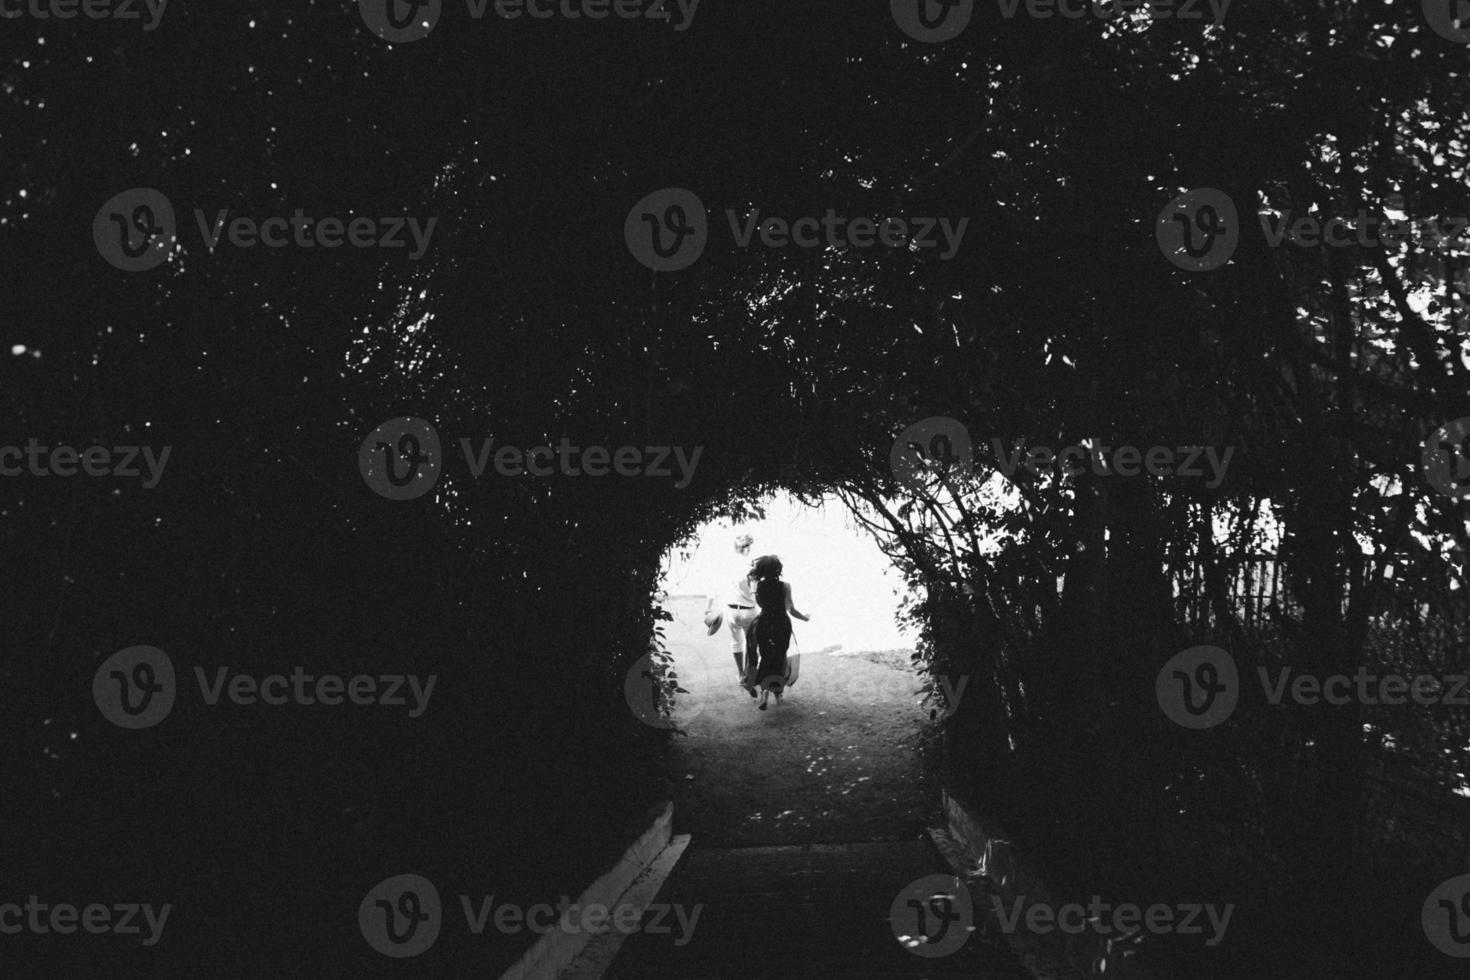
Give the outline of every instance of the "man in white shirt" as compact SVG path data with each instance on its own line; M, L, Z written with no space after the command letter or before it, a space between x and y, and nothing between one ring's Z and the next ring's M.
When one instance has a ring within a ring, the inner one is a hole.
M749 578L750 566L749 554L754 540L748 533L741 533L734 539L734 547L739 559L739 566L735 576L716 593L709 598L709 607L714 607L717 602L724 606L725 621L731 640L731 651L742 687L753 664L747 662L747 649L746 630L758 614L754 593L754 582Z

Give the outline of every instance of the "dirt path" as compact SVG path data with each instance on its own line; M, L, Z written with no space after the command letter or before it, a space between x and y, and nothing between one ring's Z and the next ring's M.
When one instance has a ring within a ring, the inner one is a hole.
M659 894L660 903L702 916L680 935L645 930L631 936L605 976L607 980L783 980L794 977L893 980L901 977L1030 980L1005 946L973 934L967 922L958 927L959 945L936 957L915 955L898 938L913 911L903 897L916 887L930 896L955 888L952 872L923 830L942 821L935 811L936 789L924 778L916 750L925 713L918 703L916 676L903 657L804 655L800 677L781 704L762 713L739 685L725 633L708 639L700 622L704 602L672 602L667 636L683 686L692 693L676 716L690 734L675 739L675 831L692 835L691 845ZM921 928L941 942L948 927L926 917Z
M789 689L782 704L762 712L739 686L726 632L707 638L702 623L703 599L671 600L675 622L666 624L668 647L674 654L681 685L690 691L675 718L689 734L674 739L676 832L692 834L698 846L727 847L914 839L934 817L937 788L923 776L916 750L927 712L918 703L919 678L900 656L803 654L799 681Z

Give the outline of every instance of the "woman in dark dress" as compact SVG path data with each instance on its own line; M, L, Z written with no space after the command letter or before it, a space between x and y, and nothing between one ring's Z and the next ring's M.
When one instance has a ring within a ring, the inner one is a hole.
M779 705L785 687L787 672L787 654L792 636L792 616L805 622L811 618L794 607L791 586L780 578L783 567L778 557L771 555L757 559L752 568L756 578L755 598L759 613L747 633L750 655L756 664L748 690L758 685L762 690L758 708L766 711L770 694L774 692Z

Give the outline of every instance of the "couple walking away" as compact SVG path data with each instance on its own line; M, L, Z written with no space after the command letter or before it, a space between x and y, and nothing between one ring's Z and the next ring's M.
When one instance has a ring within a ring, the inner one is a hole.
M780 705L784 689L797 680L799 658L788 658L788 650L793 636L792 617L808 622L810 617L794 608L791 585L781 579L782 564L777 556L767 555L756 558L736 581L723 610L715 608L717 597L712 595L704 617L710 636L719 630L722 620L727 623L740 684L753 698L757 697L756 687L760 687L758 709L765 711L772 692ZM742 559L748 558L753 539L746 533L735 538L735 550Z

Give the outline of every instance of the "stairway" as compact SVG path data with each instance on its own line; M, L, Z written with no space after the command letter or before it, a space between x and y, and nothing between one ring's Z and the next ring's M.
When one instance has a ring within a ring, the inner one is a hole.
M667 914L664 934L640 932L629 937L604 977L608 980L714 980L718 978L832 980L965 977L971 980L1031 980L1001 941L997 946L974 931L960 949L944 957L924 958L903 948L889 922L890 908L908 883L929 874L950 874L950 868L928 838L911 841L699 849L695 841L657 896L657 903L682 906L686 921L694 922L687 938L675 914Z

